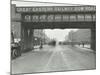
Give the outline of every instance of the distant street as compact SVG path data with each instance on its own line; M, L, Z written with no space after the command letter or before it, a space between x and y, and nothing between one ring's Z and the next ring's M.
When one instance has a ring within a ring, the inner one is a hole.
M22 73L26 73L41 72L56 71L62 71L77 70L91 69L95 69L96 65L95 67L95 54L92 50L86 49L82 49L77 47L73 47L65 45L50 46L46 45L42 48L44 49L36 49L32 51L25 53L23 53L21 57L15 58L17 59L12 60L12 74Z

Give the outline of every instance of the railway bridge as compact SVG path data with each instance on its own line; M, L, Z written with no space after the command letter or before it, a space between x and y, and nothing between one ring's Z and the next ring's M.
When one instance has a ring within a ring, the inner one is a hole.
M96 6L86 5L81 5L83 6L79 5L81 6L37 6L33 7L33 6L16 7L15 10L16 13L20 13L21 14L21 18L18 20L14 20L20 22L21 24L21 36L22 46L23 50L25 48L32 48L32 45L33 41L32 43L33 31L31 30L36 29L54 29L58 28L60 29L71 28L86 29L88 29L86 28L91 29L91 49L96 50Z

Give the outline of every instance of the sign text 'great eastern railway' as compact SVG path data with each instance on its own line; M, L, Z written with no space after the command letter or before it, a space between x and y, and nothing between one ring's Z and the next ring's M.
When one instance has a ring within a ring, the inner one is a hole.
M96 11L96 6L46 6L44 7L16 7L16 12L21 13L26 13L39 12L86 12L93 11L91 12Z

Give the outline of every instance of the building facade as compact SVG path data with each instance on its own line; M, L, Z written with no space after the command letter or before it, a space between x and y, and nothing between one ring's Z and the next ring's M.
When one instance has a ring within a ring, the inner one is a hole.
M67 40L65 41L69 42L72 42L77 44L81 43L86 44L90 44L91 42L91 30L89 29L80 29L76 31L70 31L68 35L67 36Z
M21 40L20 37L21 39L21 23L17 21L21 19L21 15L17 13L15 13L15 9L16 5L12 4L14 5L11 5L11 32L12 32L14 37L14 41L17 42Z

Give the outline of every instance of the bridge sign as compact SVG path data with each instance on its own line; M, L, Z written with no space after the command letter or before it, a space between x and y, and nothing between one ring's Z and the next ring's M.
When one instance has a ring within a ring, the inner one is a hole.
M96 11L96 7L94 6L50 6L42 7L44 6L40 7L39 6L37 7L16 7L16 12L21 13L27 13L40 12L85 12L89 11L87 12L91 11L94 12L92 11Z

